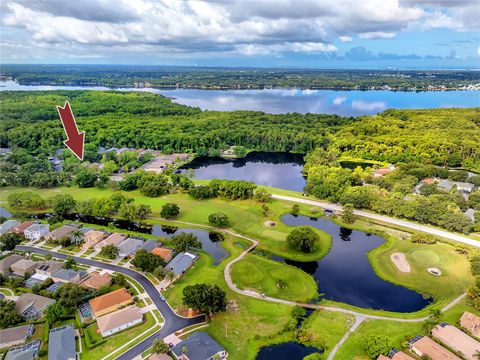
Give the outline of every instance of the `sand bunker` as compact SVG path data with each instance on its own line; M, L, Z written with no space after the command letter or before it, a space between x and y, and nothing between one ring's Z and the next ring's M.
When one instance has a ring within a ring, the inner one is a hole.
M274 221L268 220L266 221L265 221L264 225L268 227L272 227L276 226L276 223Z
M392 262L393 262L399 271L405 273L409 273L411 270L410 266L407 260L406 259L405 254L399 252L391 254L391 258Z
M442 275L442 271L440 269L436 268L428 268L427 271L433 275L438 276Z

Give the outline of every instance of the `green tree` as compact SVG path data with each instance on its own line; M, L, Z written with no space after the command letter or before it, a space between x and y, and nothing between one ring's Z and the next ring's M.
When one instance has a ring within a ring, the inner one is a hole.
M228 215L222 212L216 212L218 213L213 213L209 215L208 219L209 223L215 226L222 227L227 227L229 224L229 220Z
M347 224L351 224L355 221L354 208L352 204L345 204L343 207L342 216L342 220Z
M317 352L310 354L304 357L303 360L322 360L324 359L322 354Z
M62 286L56 291L55 296L57 300L57 304L62 307L69 311L71 311L78 306L78 304L82 301L86 294L86 290L78 285L71 283L67 283Z
M69 257L65 259L64 264L64 268L67 269L75 269L77 264L75 260L73 258Z
M208 317L219 312L225 311L227 303L226 298L226 292L216 285L202 284L184 286L183 293L183 303L187 306L206 314Z
M363 348L372 359L375 359L381 355L387 355L392 348L391 342L389 338L383 335L372 335L365 338L363 342Z
M136 252L135 257L132 261L132 264L136 267L148 272L152 272L158 267L162 267L166 264L163 258L145 250L146 249L141 249Z
M15 306L15 302L6 300L0 300L0 329L11 327L17 324L22 322L23 320L20 314L16 311Z
M202 244L194 234L185 232L186 233L180 233L176 235L171 238L171 243L176 252L184 252L190 249L191 248L201 249L202 248Z
M17 245L18 245L25 239L21 234L10 232L8 232L1 236L0 237L0 250L3 251L13 251Z
M65 216L75 208L76 202L70 194L57 194L51 198L50 201L54 212L60 216Z
M48 305L44 311L45 318L48 323L52 324L59 320L62 315L63 310L61 306L57 303L53 303L55 304Z
M111 244L109 245L103 246L99 254L104 257L112 260L118 257L119 255L119 250L117 246Z
M310 253L316 251L318 246L319 236L315 231L308 227L304 226L294 229L287 237L287 242L289 246L296 250L306 253Z
M180 211L180 209L178 205L174 203L167 203L163 205L160 213L161 217L167 219L171 219L175 218L179 215Z
M157 354L166 354L170 351L170 347L165 343L163 339L156 339L153 343L152 348L153 352Z
M297 216L299 214L300 210L300 206L298 204L294 204L292 207L291 214Z
M81 188L93 187L98 178L97 174L94 170L85 168L82 168L77 172L75 180L78 186Z

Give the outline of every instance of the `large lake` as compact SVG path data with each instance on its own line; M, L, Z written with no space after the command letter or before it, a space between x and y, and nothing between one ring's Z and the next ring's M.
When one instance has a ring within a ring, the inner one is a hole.
M347 116L368 115L375 114L389 108L405 109L412 108L476 107L480 105L480 91L416 92L398 92L377 90L363 91L309 90L291 89L235 90L213 90L181 89L165 90L145 88L123 88L114 90L127 91L143 91L161 94L165 96L173 98L175 102L200 108L206 110L230 111L235 110L249 110L262 111L268 113L320 113L335 114ZM20 85L13 81L2 81L0 85L0 90L24 91L43 90L112 90L105 87L54 86L38 86Z
M216 179L239 180L251 181L257 184L301 192L306 185L306 181L302 174L304 162L302 154L280 153L266 153L252 152L242 159L228 160L220 158L214 158L204 157L196 158L190 163L184 166L183 171L194 170L194 177L200 179Z

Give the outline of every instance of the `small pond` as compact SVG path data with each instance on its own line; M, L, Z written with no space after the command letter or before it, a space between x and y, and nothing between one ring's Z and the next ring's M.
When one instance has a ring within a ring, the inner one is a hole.
M275 256L271 258L297 267L312 275L318 286L318 291L324 299L345 303L364 308L397 312L414 312L420 310L429 304L433 300L430 298L426 299L419 293L384 280L377 276L372 267L367 254L371 250L383 244L385 240L378 236L361 231L347 229L336 224L327 217L316 219L303 216L283 215L282 220L286 225L293 226L309 225L325 232L332 236L332 246L329 252L325 257L318 261L304 262L294 261Z
M202 244L202 250L209 254L214 260L214 265L218 264L229 255L228 251L222 247L221 242L215 236L215 234L205 230L184 228L180 229L176 227L168 226L154 225L141 222L137 222L113 218L92 216L76 214L70 214L65 216L67 220L83 222L81 223L95 224L103 226L109 226L111 225L119 229L127 230L167 238L169 239L173 236L182 233L191 233L195 235ZM35 218L44 219L52 216L52 214L40 214L33 217Z
M12 215L7 209L0 207L0 217L7 218L11 218L12 216Z
M184 166L181 171L187 171L191 168L195 173L194 177L200 179L216 179L239 180L251 181L259 185L269 186L301 192L306 185L306 181L302 173L304 164L303 154L281 153L271 153L251 152L245 158L229 160L217 157L202 157L196 158L190 163Z
M306 356L316 352L322 352L319 349L312 346L306 346L302 344L295 342L291 341L287 342L278 344L264 347L262 347L257 355L256 360L302 360Z

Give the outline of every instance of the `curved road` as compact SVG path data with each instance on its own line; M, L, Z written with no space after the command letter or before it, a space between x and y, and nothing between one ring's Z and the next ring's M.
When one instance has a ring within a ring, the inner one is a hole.
M395 225L397 225L411 229L411 230L420 231L455 241L475 247L480 247L480 241L478 241L460 234L454 233L444 230L434 228L405 220L398 219L387 216L360 210L354 210L354 214L364 217L376 220ZM275 194L273 194L271 198L310 205L320 207L334 212L338 212L342 211L342 206L337 204L293 197Z
M78 263L101 268L117 272L122 273L132 278L139 283L148 294L156 306L160 311L165 321L162 328L125 352L116 358L120 360L130 360L139 355L150 347L155 339L162 338L186 327L204 322L205 320L204 316L200 316L193 318L186 318L178 316L169 306L166 302L161 300L159 291L155 287L145 276L133 270L114 265L101 262L89 259L72 256L65 254L52 251L29 246L17 246L16 250L32 252L38 253L43 255L50 254L55 257L61 259L65 259L70 256Z

